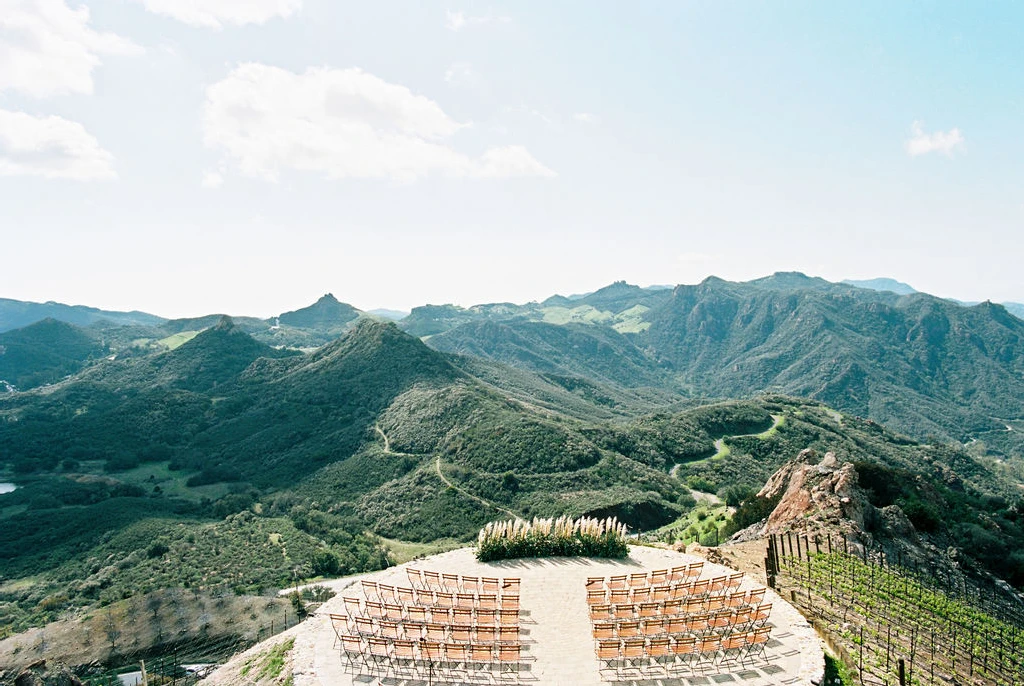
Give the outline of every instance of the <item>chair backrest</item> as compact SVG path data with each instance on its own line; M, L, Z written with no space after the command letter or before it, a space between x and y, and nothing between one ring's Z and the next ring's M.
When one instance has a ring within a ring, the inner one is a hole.
M482 644L474 643L469 646L470 654L470 659L476 662L488 662L492 661L493 655L493 645L487 644Z
M451 622L451 611L447 608L434 607L428 609L428 615L430 622L442 624L446 624Z
M516 626L503 627L498 628L498 641L504 643L509 643L518 642L520 639L520 628Z
M662 569L660 570L653 570L650 574L650 584L653 586L662 585L667 583L669 578L669 569Z
M378 657L390 657L389 645L387 640L383 638L370 636L366 639L371 655Z
M401 587L396 587L396 591L395 593L397 602L401 604L413 604L415 601L415 593L413 588Z
M382 602L393 602L395 599L395 587L391 585L378 583L378 592Z
M666 600L663 604L663 611L665 615L677 615L683 613L683 601L680 599L673 599L671 600Z
M655 602L647 602L640 604L639 609L638 616L642 618L655 617L659 615L660 605Z
M616 625L612 622L600 622L598 623L594 623L593 628L593 635L595 639L610 639L615 638L616 634L615 633Z
M704 565L704 562L697 562L689 565L687 571L687 577L692 580L698 579L702 573Z
M444 650L448 661L453 662L465 662L468 658L468 645L464 642L458 643L450 642L444 644Z
M427 589L417 589L414 594L416 604L427 606L434 604L435 600L434 591Z
M718 576L711 579L709 587L709 592L713 593L723 591L726 587L728 577L723 575L724 576Z
M741 607L747 604L747 593L743 591L735 591L729 594L727 602L727 606L731 608L736 608Z
M613 618L618 619L632 619L635 615L635 607L631 604L613 605Z
M444 660L444 655L443 644L435 640L428 640L420 642L420 649L422 657L428 661L433 662L440 662Z
M409 567L406 569L407 577L411 586L415 588L422 586L423 580L422 575L420 570Z
M707 636L701 638L699 642L699 652L704 653L715 653L720 649L722 640L721 636L715 635Z
M632 589L632 602L637 603L644 603L651 599L651 587L639 587Z
M440 607L450 608L454 606L454 601L455 597L453 593L440 591L435 594L435 604Z
M471 639L471 626L467 625L453 625L451 628L451 640L457 642L468 643Z
M496 609L498 606L497 594L483 594L478 596L477 606L481 608L490 609Z
M361 603L359 599L360 598L344 596L343 600L346 610L350 614L355 615L361 613Z
M603 640L598 642L597 653L598 659L607 660L617 659L620 655L620 644L618 640Z
M411 605L406 608L407 616L410 621L421 622L425 622L427 617L427 609L423 607Z
M669 634L681 634L687 632L687 623L685 618L677 616L668 618L665 621L665 631Z
M630 590L625 588L621 589L613 589L608 594L608 599L611 604L622 604L630 602Z
M651 591L651 599L655 601L663 601L669 599L671 596L671 587L667 585L659 585L653 587Z
M728 577L727 586L732 589L737 589L741 584L744 577L745 576L743 572L739 572L733 574Z
M477 626L476 631L476 640L481 643L495 643L497 640L497 629L492 626L488 627L482 626Z
M660 618L655 619L648 619L643 624L643 635L648 636L653 636L665 633L665 620Z
M691 633L700 633L704 631L708 628L709 615L705 614L699 614L695 615L687 616L687 631Z
M371 635L375 633L373 623L369 618L363 617L356 617L355 619L356 629L357 633L364 635Z
M770 639L771 626L765 626L757 629L752 632L750 639L750 644L762 644L767 643Z
M479 592L480 579L476 576L462 576L460 582L462 588L464 592L476 593Z
M637 588L649 585L648 579L648 575L645 571L644 573L634 573L629 575L629 584L631 588Z
M607 604L595 605L590 607L590 615L592 620L596 620L607 619L611 617L611 606Z
M609 578L608 587L611 590L621 589L630 587L628 585L627 575L623 574L624 575L614 575Z
M467 608L455 607L451 611L452 622L456 624L471 624L473 620L473 611Z
M697 596L705 596L709 591L710 580L704 579L706 580L699 580L694 583L691 588L690 595Z
M647 646L647 655L654 658L668 656L670 653L670 646L671 640L667 637L655 637L657 638L652 638Z
M727 635L723 638L722 647L723 650L730 651L745 647L748 643L751 635L747 633Z
M644 655L645 645L645 639L641 638L633 638L625 640L622 646L622 656L626 658L632 658L641 657Z
M764 622L770 617L772 606L771 602L766 604L762 604L757 607L753 614L753 621Z
M520 596L517 594L504 594L500 596L500 607L503 609L511 609L518 610L520 606Z
M501 590L501 583L499 579L495 577L481 577L480 582L480 586L482 593L496 594Z
M389 603L384 605L385 617L390 620L395 621L400 621L403 617L403 606Z
M377 600L379 597L378 585L377 582L366 580L362 580L361 585L364 595L368 599L372 598Z
M456 594L455 601L456 607L468 608L471 609L476 606L476 594L460 592Z
M671 568L669 572L669 579L674 582L688 579L687 569L688 571L688 565L679 565Z
M366 614L371 617L376 618L384 618L385 616L383 603L368 601L366 604Z
M522 645L518 644L498 645L498 661L504 663L518 663L521 658L521 653Z
M499 612L499 620L502 625L511 626L518 626L519 622L519 610L511 609L501 609Z
M617 636L620 638L633 638L641 635L640 627L641 623L635 620L633 621L623 622L619 622L617 628Z
M476 618L477 624L491 626L498 624L497 609L490 608L492 609L480 609L476 610Z
M591 590L599 589L603 590L605 585L605 577L588 577L586 581L586 589Z
M607 598L607 594L603 588L599 589L592 589L587 591L587 601L588 605L602 604L606 602Z
M460 578L458 575L446 573L442 573L441 577L442 585L449 591L456 591L461 590Z
M426 635L428 640L443 642L447 633L445 625L438 623L426 623Z
M761 604L765 596L766 590L765 588L758 588L760 589L755 589L748 592L747 600L747 604L754 605Z
M423 570L422 575L424 584L428 589L435 590L440 590L442 587L439 573L430 571Z
M675 639L672 643L672 652L676 655L691 655L697 653L699 650L697 643L697 638L694 636L682 636Z
M341 636L342 645L345 652L348 653L363 653L362 642L360 636L346 635Z
M710 596L705 602L705 609L711 612L722 609L726 607L727 600L725 596Z
M380 624L380 635L386 638L397 639L400 635L398 623L390 621L382 621Z
M515 577L510 577L502 579L502 594L509 593L507 594L518 595L521 587L521 578Z
M709 619L709 626L714 629L722 629L732 626L734 621L734 614L730 611L720 611L711 615Z

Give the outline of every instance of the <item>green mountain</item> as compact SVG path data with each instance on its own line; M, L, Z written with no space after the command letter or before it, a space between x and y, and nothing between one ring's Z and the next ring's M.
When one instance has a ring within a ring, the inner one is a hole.
M45 319L28 326L0 334L0 392L4 391L8 385L24 390L54 382L79 371L88 363L107 354L109 349L99 340L78 327L52 319Z
M121 326L132 325L154 326L164 322L162 318L151 314L135 311L130 312L108 311L86 306L72 306L54 302L37 303L0 298L0 332L21 328L48 318L84 327L98 322Z
M278 318L280 324L301 328L316 329L334 329L342 327L359 316L359 311L347 304L339 302L332 294L326 294L311 306L294 311L281 314Z
M887 291L901 295L909 295L919 292L908 284L889 278L876 278L867 280L845 280L841 283L861 288L879 291Z

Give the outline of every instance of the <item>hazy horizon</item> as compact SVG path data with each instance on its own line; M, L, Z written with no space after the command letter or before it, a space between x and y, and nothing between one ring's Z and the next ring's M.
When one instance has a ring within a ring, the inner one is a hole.
M1024 22L1024 6L890 3L778 5L440 2L351 5L323 0L203 0L19 0L0 15L0 296L178 316L218 312L269 316L305 305L327 291L361 308L407 309L425 303L523 302L599 288L619 279L642 285L696 283L709 275L742 282L778 271L799 271L833 281L891 277L938 296L969 301L1024 302L1017 266L1024 223L1024 141L1020 133L1024 63L1017 30Z

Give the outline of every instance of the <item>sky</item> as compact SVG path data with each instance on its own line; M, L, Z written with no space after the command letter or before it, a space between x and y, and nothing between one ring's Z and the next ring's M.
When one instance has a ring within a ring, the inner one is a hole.
M695 283L710 275L737 281L793 270L832 280L892 277L935 295L965 300L1024 301L1020 266L1024 237L1024 4L941 2L544 2L262 0L0 0L0 297L152 312L169 318L215 312L266 317L305 306L327 292L362 309L530 300L594 290L619 279L641 285Z

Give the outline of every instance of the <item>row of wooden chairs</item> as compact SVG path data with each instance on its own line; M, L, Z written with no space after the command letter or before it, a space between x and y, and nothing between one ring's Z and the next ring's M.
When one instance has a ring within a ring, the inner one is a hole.
M498 644L462 643L369 637L345 634L341 636L342 656L346 663L346 670L351 669L353 673L363 668L382 675L420 677L425 673L439 672L449 674L489 673L496 669L499 675L510 674L517 677L523 658L523 644Z
M354 634L366 637L380 637L394 639L422 640L443 642L448 641L464 643L519 643L521 639L520 626L452 625L406 621L373 620L366 617L351 617L347 615L330 614L330 618L337 638L344 634Z
M358 606L346 604L346 610L352 616L364 616L374 619L384 619L392 621L412 621L424 623L487 625L518 626L520 622L520 611L516 609L492 609L478 608L474 610L463 608L424 608L416 606L404 606L369 602L361 610Z
M742 582L742 574L729 577L724 576L711 579L654 586L649 586L627 589L591 589L586 592L588 605L636 603L652 601L663 601L671 599L708 598L719 596L726 596L737 592Z
M678 582L692 581L698 579L702 574L704 562L695 563L647 572L629 574L615 575L608 577L588 577L586 584L587 590L602 588L609 590L636 588L647 586L655 586Z
M746 631L762 627L767 624L770 617L771 605L767 604L752 609L736 610L723 610L718 612L687 616L631 618L620 621L603 620L593 622L593 633L596 640L616 638L622 639L665 634L672 635L689 635L702 636L714 633L720 634Z
M519 593L490 594L486 593L471 593L439 591L401 587L378 583L373 581L363 580L361 586L366 599L384 603L393 603L405 606L441 607L490 608L519 609Z
M614 619L628 619L632 617L677 616L684 616L729 609L737 610L761 605L765 595L765 589L756 589L751 591L739 592L726 596L718 596L645 602L622 602L615 604L590 605L591 618L596 621L610 617Z
M771 627L764 627L750 631L724 636L713 635L701 638L691 636L618 639L602 640L598 642L596 649L598 659L606 665L600 671L614 670L618 672L633 668L642 674L646 671L663 671L667 674L678 671L710 667L720 668L727 663L737 662L741 664L758 656L764 657L764 650L770 638Z
M406 569L410 584L413 588L438 591L479 593L490 594L501 594L508 593L518 595L521 583L521 579L517 577L499 578L495 577L483 577L451 574L417 569L410 567Z

